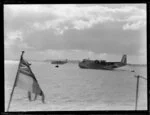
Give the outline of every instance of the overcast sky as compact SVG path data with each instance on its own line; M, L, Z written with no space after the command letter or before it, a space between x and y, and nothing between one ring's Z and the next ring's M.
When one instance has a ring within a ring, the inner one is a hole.
M127 54L128 58L128 63L147 63L146 54L147 51L146 46L146 9L146 4L88 4L78 5L74 4L52 5L26 5L4 5L4 31L5 59L19 59L22 50L26 51L25 58L28 59L42 60L49 59L78 59L82 60L83 58L98 59L105 59L109 61L120 61L123 54Z

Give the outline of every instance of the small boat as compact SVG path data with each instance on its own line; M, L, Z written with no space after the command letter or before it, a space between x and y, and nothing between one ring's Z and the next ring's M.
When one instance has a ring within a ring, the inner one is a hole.
M58 65L54 66L58 68L59 66Z

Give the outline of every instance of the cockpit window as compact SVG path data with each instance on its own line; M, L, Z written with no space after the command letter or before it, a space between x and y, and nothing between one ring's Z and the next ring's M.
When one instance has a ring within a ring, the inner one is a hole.
M84 62L87 60L83 59L83 63Z

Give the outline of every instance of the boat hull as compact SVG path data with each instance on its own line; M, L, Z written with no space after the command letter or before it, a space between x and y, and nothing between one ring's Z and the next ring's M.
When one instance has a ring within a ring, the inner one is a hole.
M79 62L79 67L83 69L98 69L109 70L113 70L114 68L104 65L103 65L99 63L90 62L82 63L84 62Z

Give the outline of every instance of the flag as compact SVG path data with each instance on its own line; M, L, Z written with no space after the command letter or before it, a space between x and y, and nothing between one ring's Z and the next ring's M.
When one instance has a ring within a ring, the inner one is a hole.
M27 91L28 92L33 93L37 96L38 95L42 96L42 100L44 103L44 97L45 97L43 92L40 87L36 78L35 77L35 76L32 71L30 67L31 63L30 65L26 60L23 59L23 55L22 53L19 65L17 74L17 78L15 86L19 87Z

